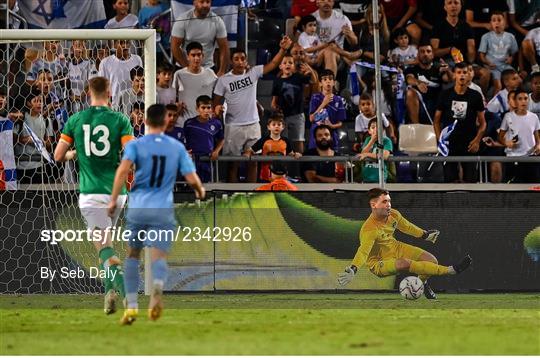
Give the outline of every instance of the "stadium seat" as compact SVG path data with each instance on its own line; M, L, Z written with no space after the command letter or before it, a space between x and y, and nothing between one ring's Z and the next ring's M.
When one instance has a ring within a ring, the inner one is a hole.
M433 154L437 153L437 143L433 125L415 124L409 124L399 126L399 150L409 155L429 154Z

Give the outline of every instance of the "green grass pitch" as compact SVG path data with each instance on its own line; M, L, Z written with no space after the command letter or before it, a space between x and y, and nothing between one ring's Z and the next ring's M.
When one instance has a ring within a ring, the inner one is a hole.
M131 326L118 326L120 312L108 317L102 313L102 297L97 295L0 295L0 355L32 354L51 355L131 355L173 354L178 355L288 355L292 354L357 355L385 354L400 355L468 355L483 354L540 355L540 296L533 294L441 294L435 303L422 298L416 301L406 301L396 293L371 294L365 293L320 294L310 293L240 294L221 294L181 294L165 296L166 309L162 318L156 322L150 322L146 317L146 309L141 310L139 319ZM141 304L147 305L144 297Z

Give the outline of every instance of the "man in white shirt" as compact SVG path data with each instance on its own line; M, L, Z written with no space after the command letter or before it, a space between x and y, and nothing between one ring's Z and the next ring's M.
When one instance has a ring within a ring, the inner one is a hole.
M204 54L202 45L197 42L190 42L186 48L187 54L188 66L176 72L173 77L172 87L177 91L179 116L175 125L183 127L185 121L198 115L196 104L196 98L202 95L212 96L217 77L213 70L209 68L201 67L204 60Z
M324 43L328 43L335 42L342 50L344 45L345 38L350 45L355 47L358 43L358 38L352 29L352 25L349 19L339 11L333 9L334 5L334 0L317 0L317 6L320 9L312 14L317 20L317 29L320 40ZM333 71L336 76L337 74L338 63L340 59L340 55L333 51L324 51L324 58L325 68Z
M286 35L280 42L280 50L272 60L265 65L259 65L246 70L248 65L246 53L240 49L234 50L231 55L232 65L232 70L218 79L214 92L214 103L216 114L221 117L223 111L223 100L227 104L227 109L224 121L225 127L223 155L236 156L241 156L246 149L251 147L261 136L256 96L257 92L257 82L261 77L277 68L286 52L292 45L291 39ZM238 163L233 163L229 169L229 182L237 182ZM248 165L248 182L256 182L256 165Z
M117 107L120 95L121 92L131 87L130 70L137 66L144 66L141 57L130 53L130 44L128 40L115 40L114 45L116 49L116 53L106 57L100 62L98 75L106 78L110 81L113 107Z
M218 77L223 75L227 69L229 64L229 50L226 27L223 21L220 17L210 10L211 6L211 0L193 0L194 8L181 15L176 19L172 29L171 38L171 46L173 53L174 60L184 67L188 66L188 62L185 54L182 49L184 45L195 41L202 44L204 51L204 60L203 67L210 68L214 67L213 57L214 59L215 44L218 43L220 59L219 68L217 73Z

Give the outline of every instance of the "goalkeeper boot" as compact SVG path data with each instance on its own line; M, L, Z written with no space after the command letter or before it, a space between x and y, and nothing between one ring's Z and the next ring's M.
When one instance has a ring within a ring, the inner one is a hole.
M138 315L138 309L136 308L129 308L125 309L124 313L121 319L120 320L120 324L123 325L131 325L136 319Z
M457 264L452 266L455 272L458 274L466 270L472 263L472 259L468 254Z
M155 321L161 317L163 310L163 300L162 302L163 289L160 287L154 287L151 295L149 307L148 311L148 315L150 320Z
M117 294L116 290L112 289L110 289L106 292L104 300L104 312L108 315L115 313L117 311L117 307L116 302Z
M427 279L424 283L424 296L428 299L435 299L437 298L435 293L431 287L428 283Z

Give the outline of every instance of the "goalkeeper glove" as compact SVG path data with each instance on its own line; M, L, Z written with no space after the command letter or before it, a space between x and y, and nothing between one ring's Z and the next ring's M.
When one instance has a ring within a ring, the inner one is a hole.
M342 286L344 286L348 284L353 278L357 271L357 270L356 266L352 265L350 266L345 268L345 272L338 274L338 283Z
M422 239L435 243L437 240L440 233L440 231L438 230L428 230L423 232Z

